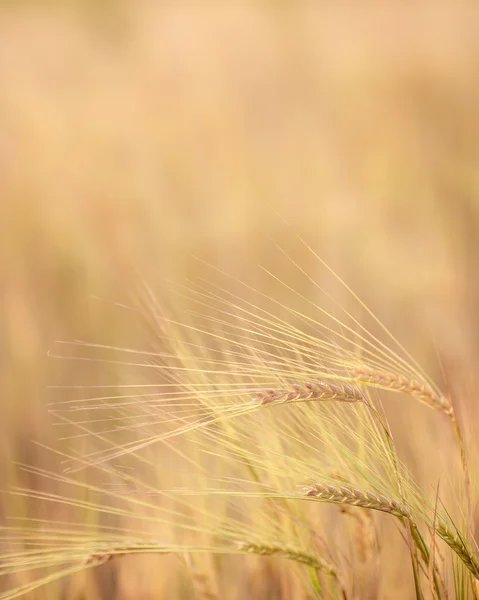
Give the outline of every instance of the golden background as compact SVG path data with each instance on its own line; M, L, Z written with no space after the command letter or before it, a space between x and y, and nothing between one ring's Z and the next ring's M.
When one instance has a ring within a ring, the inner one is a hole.
M16 480L14 461L36 461L30 439L49 443L56 436L47 408L55 393L48 386L104 378L101 365L69 364L46 355L56 340L85 340L135 347L145 340L134 319L111 307L134 297L140 278L163 295L169 279L182 280L202 273L194 256L261 288L267 285L255 268L264 263L282 273L285 258L271 246L271 237L315 277L315 263L296 240L299 235L346 280L436 380L453 393L472 448L476 434L479 344L479 167L479 8L474 1L371 2L125 2L2 2L0 8L0 376L1 385L0 470L3 480ZM410 447L422 452L424 463L416 469L425 476L436 467L438 447L450 441L440 426L426 425L420 436L411 436L410 415L423 412L410 406L393 414ZM85 597L150 598L138 588L138 576L120 575L115 593L93 586ZM0 504L0 517L7 513L6 501Z

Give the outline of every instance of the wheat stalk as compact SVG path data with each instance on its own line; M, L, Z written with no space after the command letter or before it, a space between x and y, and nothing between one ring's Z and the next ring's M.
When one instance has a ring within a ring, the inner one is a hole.
M185 553L185 560L191 579L193 587L195 599L198 600L218 600L219 597L216 584L213 577L211 575L210 569L197 565L195 560L190 553Z
M206 572L202 572L197 570L190 571L190 573L193 584L193 588L195 592L195 596L196 600L218 600L219 596L214 588L214 585L211 577Z
M322 571L336 578L339 577L336 568L332 565L312 555L288 545L283 545L260 543L249 541L237 541L235 545L236 550L240 552L255 554L266 556L275 556L297 562L314 568ZM118 545L103 551L99 550L92 552L83 559L82 564L85 566L97 566L111 560L116 556L142 552L166 554L181 550L181 547L176 548L173 546L163 546L153 543L134 543ZM194 551L194 548L189 549Z
M369 492L363 492L359 490L347 487L337 487L329 485L315 484L305 489L305 496L315 498L321 501L342 505L346 504L383 512L408 520L415 530L417 527L407 506L382 495ZM452 549L475 578L479 580L479 558L474 552L465 539L456 531L451 530L446 524L440 522L436 526L437 535Z
M363 511L355 511L345 504L341 509L341 512L349 517L352 521L354 525L354 539L358 552L357 552L360 563L367 563L373 558L374 549L377 549L377 537L372 516L371 513Z
M353 368L357 381L367 384L397 391L401 391L417 398L429 406L446 415L451 421L457 440L463 470L467 504L467 513L469 519L472 515L471 502L470 478L465 446L460 427L452 404L444 395L436 393L428 384L419 382L394 373L376 370L366 366L361 366Z

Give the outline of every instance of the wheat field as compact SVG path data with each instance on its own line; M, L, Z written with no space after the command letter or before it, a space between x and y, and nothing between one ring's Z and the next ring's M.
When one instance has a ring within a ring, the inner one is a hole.
M331 599L475 598L479 596L478 500L479 214L479 12L476 2L269 2L53 1L0 3L0 373L2 384L0 519L0 597L42 600Z

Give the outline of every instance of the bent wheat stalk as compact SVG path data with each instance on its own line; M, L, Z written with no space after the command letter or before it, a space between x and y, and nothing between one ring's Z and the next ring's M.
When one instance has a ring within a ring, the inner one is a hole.
M417 398L425 404L447 416L450 420L456 437L464 476L467 504L467 510L468 520L472 517L470 483L470 476L464 441L454 408L451 402L442 394L438 394L429 384L420 382L416 380L407 378L401 375L390 372L374 369L365 365L353 367L356 381L371 386L403 392Z
M306 497L314 498L320 501L341 505L345 504L387 513L409 521L413 530L417 530L417 526L413 519L410 509L406 505L376 493L362 491L348 487L337 487L329 485L315 484L304 489L304 493ZM479 580L479 558L472 548L459 532L454 531L443 522L438 522L435 527L437 534L454 552L476 579Z

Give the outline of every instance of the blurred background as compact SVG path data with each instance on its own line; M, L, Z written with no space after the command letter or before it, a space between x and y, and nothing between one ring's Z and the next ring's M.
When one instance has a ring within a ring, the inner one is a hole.
M144 338L134 317L112 308L112 303L130 300L141 278L162 295L169 279L181 280L202 272L194 256L269 292L256 265L266 264L282 273L285 258L270 245L272 237L315 277L316 262L294 238L299 235L342 276L398 337L438 383L452 391L471 441L478 415L476 398L479 351L479 110L479 7L476 2L451 0L408 2L201 2L145 0L60 0L0 3L0 376L1 382L0 473L15 480L14 460L35 461L28 439L50 442L55 436L47 410L52 385L104 376L100 366L62 363L46 356L55 339L78 339L140 347ZM427 473L445 434L432 423L425 434L431 454L418 471ZM139 598L123 576L113 592L90 591L85 597ZM394 412L398 428L408 424L413 406Z

